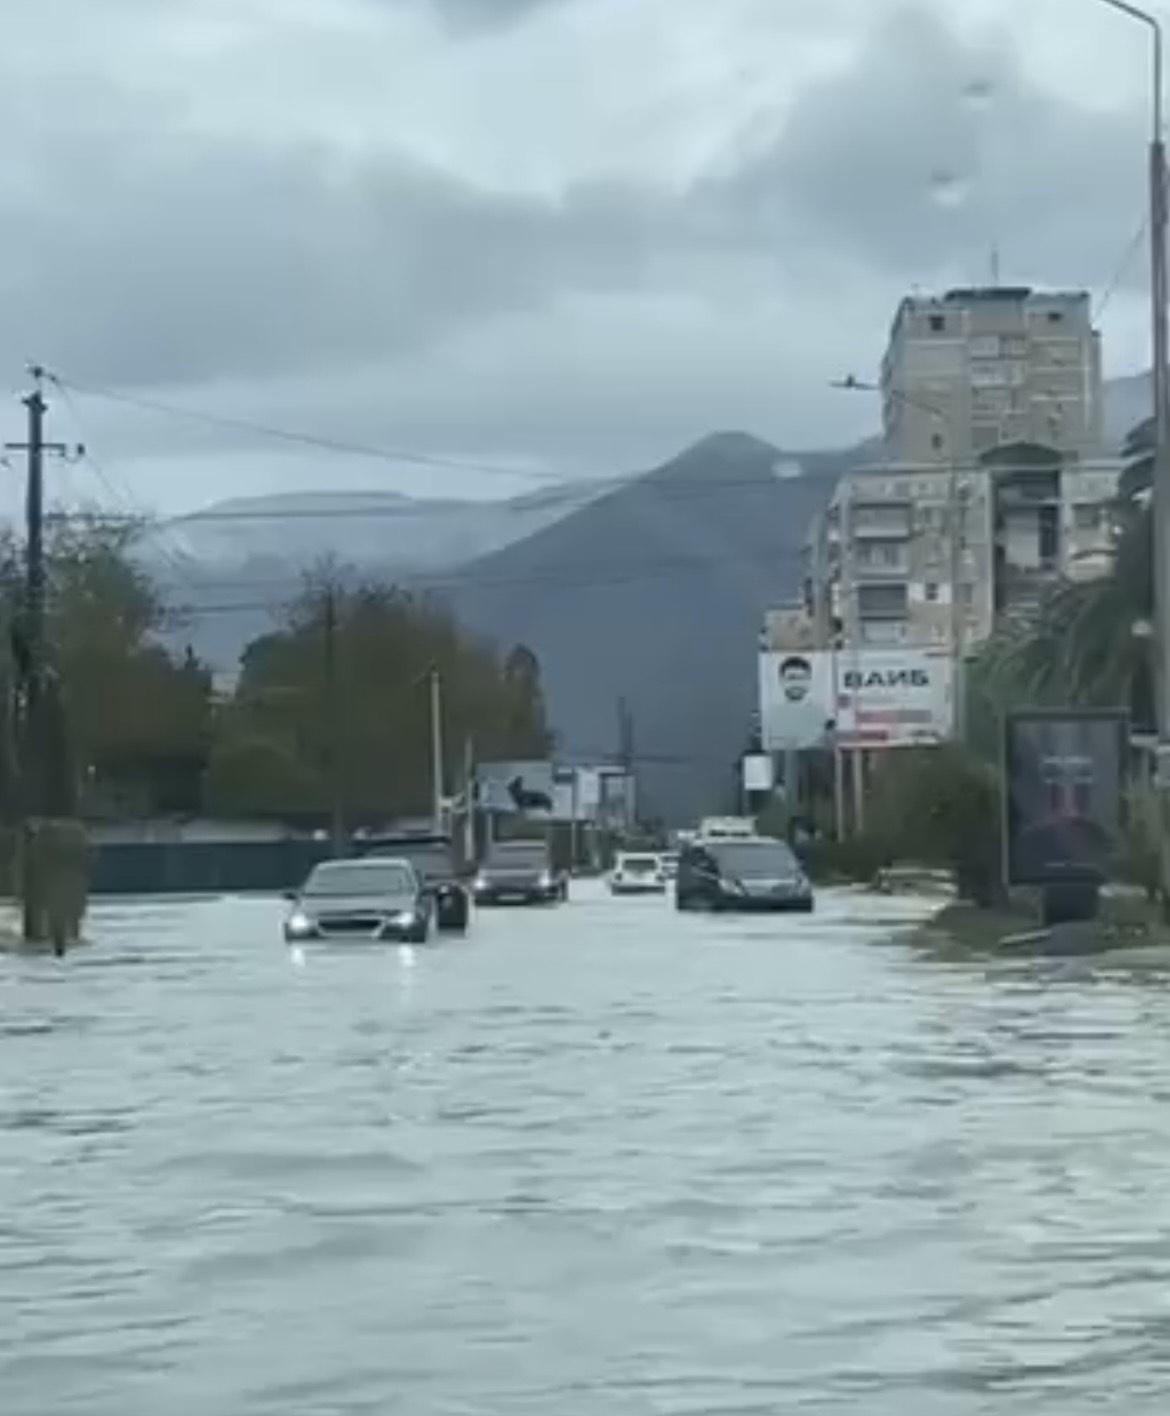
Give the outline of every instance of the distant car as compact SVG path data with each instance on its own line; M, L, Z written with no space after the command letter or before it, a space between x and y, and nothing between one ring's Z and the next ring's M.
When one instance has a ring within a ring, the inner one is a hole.
M315 866L301 889L290 897L291 908L283 924L286 942L317 940L425 943L429 937L434 905L409 862L401 859L328 860Z
M810 912L815 907L812 886L793 850L781 840L763 837L701 839L688 845L681 854L676 889L676 901L678 910L706 909L714 911L759 910Z
M615 895L665 894L667 886L667 874L661 855L645 853L622 853L617 856L609 881L610 892Z
M391 857L408 861L421 881L424 891L433 899L435 924L441 931L462 933L467 930L471 915L469 891L461 880L455 848L450 837L434 832L420 831L366 836L354 842L356 853L363 858Z
M501 841L493 844L475 879L473 888L476 903L480 905L525 904L545 904L565 901L568 897L568 876L553 867L549 850L544 841Z

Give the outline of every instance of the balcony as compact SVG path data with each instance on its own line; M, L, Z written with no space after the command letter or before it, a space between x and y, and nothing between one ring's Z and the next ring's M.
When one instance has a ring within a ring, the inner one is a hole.
M908 586L904 583L872 583L864 582L857 585L857 601L858 615L862 622L877 621L905 620L908 615Z

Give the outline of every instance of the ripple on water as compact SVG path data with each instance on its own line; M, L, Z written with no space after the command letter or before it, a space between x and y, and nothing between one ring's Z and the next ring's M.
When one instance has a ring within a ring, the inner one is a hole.
M829 892L811 921L681 918L667 905L615 902L582 886L583 899L553 914L499 912L478 921L467 946L417 951L410 969L388 951L316 952L294 970L278 940L277 902L155 903L97 911L95 948L65 965L0 959L0 1410L7 1416L135 1416L159 1411L468 1416L692 1416L785 1412L966 1416L1162 1412L1170 1385L1170 1137L1162 1116L1170 1088L1170 1018L1161 981L1093 968L936 964L906 946L913 907Z

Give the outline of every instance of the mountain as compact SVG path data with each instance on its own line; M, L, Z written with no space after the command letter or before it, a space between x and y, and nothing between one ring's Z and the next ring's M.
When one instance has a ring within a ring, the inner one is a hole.
M802 547L811 517L824 505L840 473L858 460L857 452L790 455L743 433L724 433L707 438L667 464L619 487L543 530L466 568L450 598L461 619L503 645L526 643L540 658L551 716L563 756L593 758L618 752L618 700L625 699L632 715L643 809L677 823L728 803L735 789L734 762L743 747L756 703L756 651L764 610L799 594Z
M140 559L161 587L166 602L185 613L173 636L223 672L232 668L245 642L272 627L273 614L297 595L305 574L328 559L361 575L400 580L450 570L525 537L605 495L615 482L606 479L560 483L504 500L417 499L393 492L355 491L282 494L219 501L200 512L162 522L144 541Z

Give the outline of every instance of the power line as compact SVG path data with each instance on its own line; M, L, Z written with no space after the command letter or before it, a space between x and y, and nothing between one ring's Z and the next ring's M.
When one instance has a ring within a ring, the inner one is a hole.
M511 577L476 576L418 577L388 587L410 592L463 588L477 592L505 588L543 587L551 591L608 588L668 577L691 570L708 575L716 571L726 571L730 566L756 565L781 570L785 561L795 559L796 552L781 552L746 557L739 555L732 561L710 557L682 557L643 561L639 567L625 572L598 576L595 567L581 577L566 576L563 571ZM277 610L288 605L289 601L244 600L216 605L177 607L184 613L195 617Z
M151 521L149 513L137 503L128 489L117 484L113 475L106 470L93 451L92 443L87 439L78 408L69 388L53 375L48 373L47 378L59 392L81 439L81 458L94 474L110 498L127 512L131 521L143 523ZM193 576L194 559L180 546L173 542L170 550L166 544L167 522L151 522L151 529L166 563L179 578L190 580Z
M1127 246L1115 272L1102 294L1092 315L1092 321L1095 325L1099 323L1105 311L1122 284L1131 262L1146 239L1149 229L1149 214L1147 213L1143 218L1136 232Z
M57 387L68 387L79 395L103 399L157 414L237 432L245 432L270 439L330 452L396 463L517 478L555 484L564 480L553 473L503 467L347 440L284 427L238 416L209 412L100 386L85 384L55 374L50 376Z

